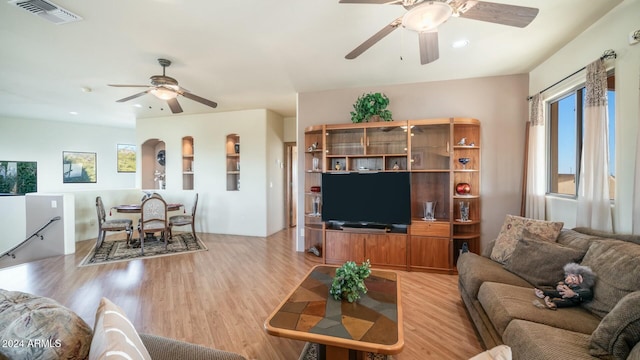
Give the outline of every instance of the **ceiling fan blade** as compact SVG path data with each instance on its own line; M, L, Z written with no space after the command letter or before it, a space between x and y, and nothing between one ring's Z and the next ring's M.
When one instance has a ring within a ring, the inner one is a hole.
M180 91L179 93L183 96L190 99L198 102L216 109L217 103L215 102L201 97L186 91Z
M148 90L126 97L116 101L117 102L125 102L139 97L144 95L148 93L151 89L148 89Z
M149 87L149 85L128 85L112 84L108 84L108 86L115 87Z
M383 38L389 34L401 25L402 21L402 17L399 17L383 28L356 48L344 57L347 59L354 59L360 55Z
M169 106L172 113L182 113L183 111L181 107L176 98L172 98L168 100L167 101L167 102Z
M511 26L523 28L530 24L534 20L540 10L535 8L481 1L467 1L461 10L460 17Z
M421 64L424 65L433 62L439 58L438 33L436 28L434 30L426 32L419 32L419 42L420 56Z
M402 0L339 0L339 3L364 4L402 4Z

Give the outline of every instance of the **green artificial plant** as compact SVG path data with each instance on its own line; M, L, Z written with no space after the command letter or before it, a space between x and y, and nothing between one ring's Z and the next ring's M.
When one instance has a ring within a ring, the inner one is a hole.
M359 97L353 105L354 111L350 111L352 123L368 122L372 116L378 116L385 121L392 121L392 115L391 111L385 108L389 105L389 99L386 95L379 93L367 93Z
M361 297L361 293L367 294L367 288L364 281L371 273L369 259L358 266L354 261L348 261L336 270L336 274L334 278L329 292L335 300L340 300L345 299L351 303L357 300Z

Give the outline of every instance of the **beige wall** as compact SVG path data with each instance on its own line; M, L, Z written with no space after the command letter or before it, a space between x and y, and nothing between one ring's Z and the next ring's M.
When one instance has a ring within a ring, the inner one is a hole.
M635 171L636 146L640 114L638 105L640 72L640 44L629 45L627 39L630 32L640 29L638 18L640 11L640 0L626 0L611 11L542 64L531 71L529 92L533 94L560 80L598 58L608 49L613 49L617 54L617 59L607 62L609 66L615 67L616 85L616 160L615 202L613 206L614 230L621 233L630 233L632 229L632 215L633 202L632 191L636 182ZM574 227L576 215L576 200L554 197L547 197L547 219L565 222L565 227ZM564 91L579 82L584 82L585 71L542 94L548 98Z
M383 92L391 99L389 108L393 113L393 118L397 120L445 117L471 117L479 119L482 124L482 172L481 183L482 205L482 245L496 237L506 214L519 214L520 206L525 123L528 116L528 105L526 100L528 88L528 75L513 75L509 76L492 77L402 85L394 85L304 93L298 94L298 144L304 144L304 127L320 124L350 123L350 112L357 97L366 92ZM303 250L303 206L298 206L298 250ZM302 167L298 174L298 187L304 189ZM298 201L302 205L304 191L299 191ZM299 151L298 163L303 164L303 153Z

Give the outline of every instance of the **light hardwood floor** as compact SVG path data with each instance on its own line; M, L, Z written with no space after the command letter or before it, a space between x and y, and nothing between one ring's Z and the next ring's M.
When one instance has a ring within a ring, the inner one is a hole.
M59 256L0 270L0 288L22 291L53 298L78 313L89 325L93 326L95 311L101 297L107 297L123 308L139 332L151 333L239 353L250 359L297 359L304 344L299 341L270 336L263 329L264 320L315 263L295 251L294 230L285 230L266 238L199 233L209 251L104 265L76 267L95 244L94 240L78 242L74 255ZM400 272L404 318L405 349L393 358L398 360L421 359L466 359L482 351L457 290L457 276L414 272Z

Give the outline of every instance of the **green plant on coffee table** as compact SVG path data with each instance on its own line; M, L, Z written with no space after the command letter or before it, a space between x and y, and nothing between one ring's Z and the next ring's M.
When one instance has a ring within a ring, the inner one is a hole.
M350 111L352 123L368 122L372 116L378 116L385 121L392 121L392 115L391 111L386 109L389 104L389 99L386 95L379 93L367 93L359 97L353 105L354 111Z
M336 270L336 274L334 278L329 292L335 300L340 300L345 299L351 303L357 300L361 297L361 293L366 294L367 290L364 280L371 274L370 265L370 261L366 260L360 267L354 261L348 261Z

